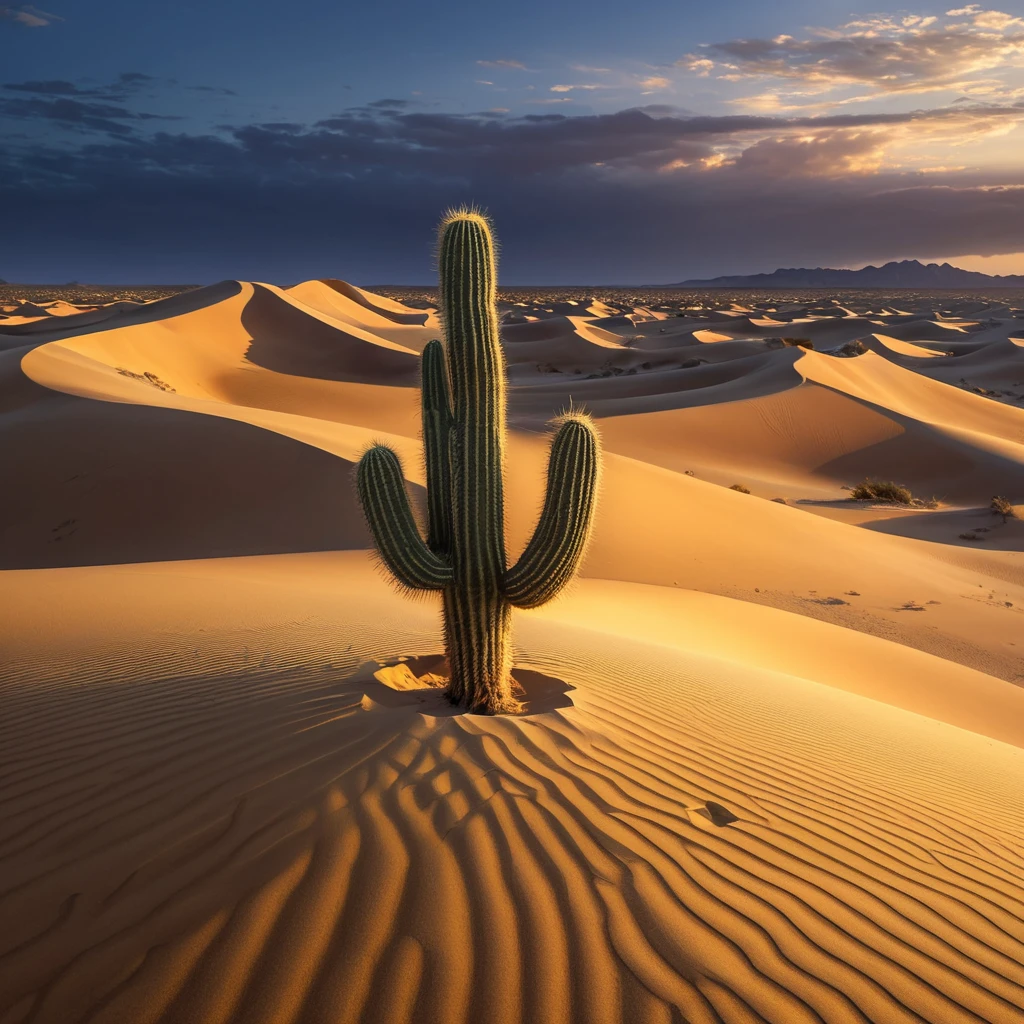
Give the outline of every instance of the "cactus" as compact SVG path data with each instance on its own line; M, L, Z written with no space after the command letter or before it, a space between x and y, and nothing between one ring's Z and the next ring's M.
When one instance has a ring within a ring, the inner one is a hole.
M429 341L422 356L422 411L427 491L427 530L423 539L410 508L399 457L386 445L374 444L361 458L357 473L358 496L380 557L398 585L409 590L442 591L446 651L450 668L449 699L473 712L493 714L518 710L510 679L512 607L535 608L555 597L575 575L589 539L596 500L600 460L598 436L588 416L574 410L560 417L549 455L546 496L535 531L516 566L507 567L504 534L503 471L505 452L505 369L498 328L494 244L488 219L473 211L455 211L442 220L439 245L441 305L446 341Z

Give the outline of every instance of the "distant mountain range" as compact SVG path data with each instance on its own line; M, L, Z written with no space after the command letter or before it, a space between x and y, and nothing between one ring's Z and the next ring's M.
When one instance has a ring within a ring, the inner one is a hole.
M678 287L715 288L886 288L937 289L949 288L978 287L994 288L1024 287L1024 275L995 276L961 269L947 263L926 265L916 260L892 261L880 267L870 265L858 270L842 270L822 268L808 269L778 269L772 273L749 275L725 276L701 280L694 279L680 282Z

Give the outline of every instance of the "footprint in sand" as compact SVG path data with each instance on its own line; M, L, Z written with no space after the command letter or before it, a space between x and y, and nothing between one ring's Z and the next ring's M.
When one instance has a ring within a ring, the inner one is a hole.
M692 819L694 815L699 815L709 820L716 826L723 827L740 820L731 810L718 802L709 800L701 806L686 808L688 814Z

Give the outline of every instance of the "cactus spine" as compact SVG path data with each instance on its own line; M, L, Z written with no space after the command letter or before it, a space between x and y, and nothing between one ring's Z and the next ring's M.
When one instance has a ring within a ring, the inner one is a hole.
M493 238L488 221L476 212L457 211L444 218L440 231L440 285L446 344L434 340L424 348L422 363L422 413L427 485L427 538L422 539L410 509L397 454L378 443L365 452L357 471L358 495L378 552L399 585L416 590L440 590L443 594L446 649L450 668L449 699L473 711L493 714L517 709L510 685L512 607L535 608L554 598L577 572L590 534L596 499L600 459L598 437L589 417L573 411L561 417L549 456L546 496L536 529L517 565L507 568L504 538L503 470L505 451L505 369L498 328Z

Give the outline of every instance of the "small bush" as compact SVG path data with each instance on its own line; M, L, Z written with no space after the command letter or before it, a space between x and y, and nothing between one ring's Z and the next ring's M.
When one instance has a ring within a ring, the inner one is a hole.
M169 393L176 393L176 390L153 373L148 371L140 374L121 367L116 367L116 372L122 375L140 382L148 384L162 391Z
M992 514L1001 516L1004 523L1011 518L1017 518L1016 512L1012 504L1005 497L997 495L992 497L990 504L990 509Z
M731 485L730 489L746 494L750 494L751 493L749 489L740 484Z
M915 502L910 489L894 482L868 478L854 487L851 492L851 500L865 501L874 500L909 506Z
M868 350L866 345L859 339L848 342L833 352L833 354L839 357L854 357L866 353Z

